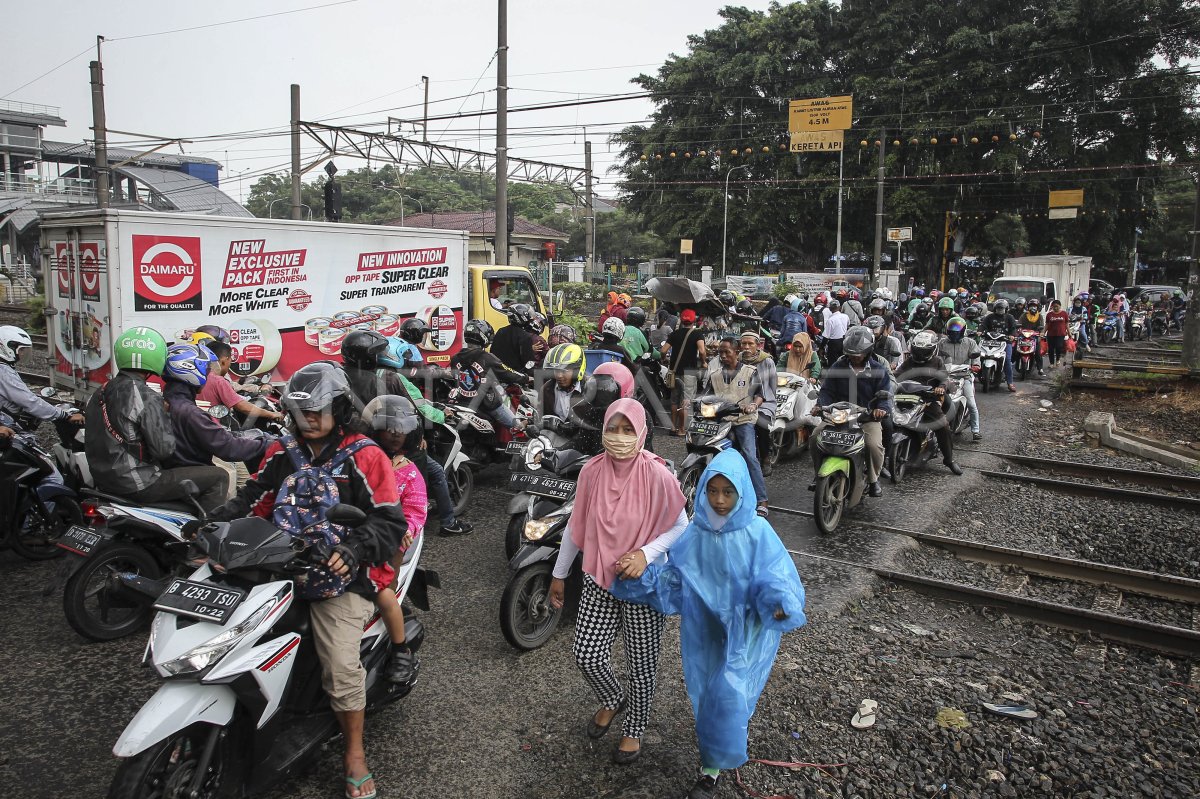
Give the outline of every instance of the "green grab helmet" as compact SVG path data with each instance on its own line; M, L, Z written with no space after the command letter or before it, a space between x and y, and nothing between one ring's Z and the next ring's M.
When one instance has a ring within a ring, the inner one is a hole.
M166 364L168 346L166 340L158 331L148 327L135 327L125 331L118 337L113 350L113 357L118 370L138 370L152 373L161 376Z
M944 297L938 301L937 307L939 311L943 309L949 309L953 311L955 308L955 301L950 297Z

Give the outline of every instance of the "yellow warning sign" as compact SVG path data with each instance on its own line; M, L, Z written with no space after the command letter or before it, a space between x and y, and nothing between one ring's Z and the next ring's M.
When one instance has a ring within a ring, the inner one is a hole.
M844 132L840 130L830 130L814 132L794 132L790 134L790 151L794 153L823 152L840 152L843 148Z
M1049 208L1070 207L1077 207L1083 205L1083 200L1084 190L1080 189L1073 190L1053 190L1049 192Z
M834 96L799 100L792 100L789 104L789 132L794 133L809 131L846 130L852 128L852 96Z

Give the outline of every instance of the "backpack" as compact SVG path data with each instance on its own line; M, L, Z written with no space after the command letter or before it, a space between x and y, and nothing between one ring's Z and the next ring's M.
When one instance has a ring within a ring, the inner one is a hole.
M340 501L338 487L332 474L357 452L374 443L366 438L360 439L340 450L325 464L316 467L308 459L303 449L293 436L286 434L279 439L296 470L285 479L276 493L271 519L279 529L310 544L324 543L331 549L340 543L346 528L325 521L325 512ZM352 573L346 578L341 578L323 566L312 569L296 582L299 597L311 600L327 599L341 595L356 575Z

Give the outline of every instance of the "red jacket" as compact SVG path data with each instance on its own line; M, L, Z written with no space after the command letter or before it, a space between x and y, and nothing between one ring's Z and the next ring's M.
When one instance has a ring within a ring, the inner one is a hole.
M1051 311L1046 314L1046 335L1049 337L1059 336L1064 337L1068 335L1068 329L1069 315L1067 311L1063 310Z

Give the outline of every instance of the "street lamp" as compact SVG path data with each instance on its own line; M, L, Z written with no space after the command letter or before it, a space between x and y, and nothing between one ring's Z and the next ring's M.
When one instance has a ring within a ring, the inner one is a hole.
M400 199L400 225L403 226L405 221L404 201L406 197L413 202L417 202L422 214L424 213L423 208L423 203L414 197L405 195L398 189L388 186L380 184L372 184L376 188L382 189L396 194Z
M290 203L290 198L277 198L270 201L269 206L268 217L273 219L273 206L276 202L283 201L289 201Z
M741 169L745 169L749 168L749 164L735 166L730 168L727 172L724 184L724 216L722 246L722 268L721 275L724 280L727 276L726 269L726 250L728 219L728 190L729 178L732 172Z

